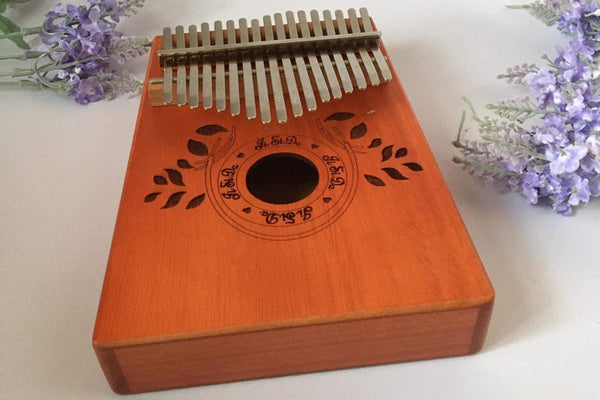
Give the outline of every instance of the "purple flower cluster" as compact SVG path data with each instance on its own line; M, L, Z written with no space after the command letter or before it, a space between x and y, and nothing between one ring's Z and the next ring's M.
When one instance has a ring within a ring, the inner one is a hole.
M512 189L521 193L530 203L535 204L542 200L550 202L554 210L563 215L571 215L573 207L600 195L600 72L597 65L600 60L600 7L598 1L570 0L558 8L554 0L546 2L548 9L556 10L556 24L559 30L570 37L569 45L559 50L558 56L545 68L513 68L501 77L527 85L536 104L529 108L508 107L504 102L487 107L494 110L499 117L511 123L474 116L484 142L476 143L457 140L454 144L461 150L462 156L454 159L470 172L496 182L504 182Z
M50 87L68 88L68 93L78 104L85 104L116 96L121 91L127 91L136 85L117 85L109 83L114 80L123 81L123 76L114 66L113 57L118 58L120 54L114 52L112 48L116 42L127 51L128 40L115 28L121 17L131 14L144 3L138 0L88 0L88 6L63 5L59 3L46 14L40 35L45 46L42 48L54 64L52 68L47 68L36 78ZM135 51L140 52L139 45Z

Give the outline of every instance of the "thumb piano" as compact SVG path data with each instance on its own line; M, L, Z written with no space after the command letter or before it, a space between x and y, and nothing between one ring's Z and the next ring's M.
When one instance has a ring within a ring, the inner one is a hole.
M259 20L217 21L213 25L167 28L154 39L93 337L94 348L111 387L119 394L475 353L483 346L494 300L493 289L457 210L375 28L365 9L350 10L344 15L341 11L275 14Z

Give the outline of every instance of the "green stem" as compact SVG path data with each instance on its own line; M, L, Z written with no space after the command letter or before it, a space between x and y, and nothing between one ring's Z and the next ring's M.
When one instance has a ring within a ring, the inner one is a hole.
M28 28L23 28L19 31L6 34L2 35L0 35L0 39L4 39L14 37L22 37L36 34L41 33L43 29L41 25L36 27Z
M26 51L20 54L4 55L0 55L0 60L28 60L33 58L37 58L43 55L44 53L45 52L33 51Z
M456 140L452 142L453 146L459 149L462 149L470 153L481 155L486 154L486 152L478 150L472 147L468 146L462 142L458 141L460 140Z
M5 39L13 37L22 37L37 34L44 31L44 28L41 26L35 26L37 27L23 28L19 31L6 34L0 35L0 39ZM101 14L101 18L105 18L122 11L121 7L110 12ZM67 18L66 25L72 26L79 21L73 20L68 20ZM58 17L66 18L66 15L62 15Z
M42 74L54 70L63 69L75 66L84 63L100 59L103 58L99 56L93 56L88 58L64 64L54 64L40 68L32 68L28 69L16 68L11 72L5 73L0 74L0 77L22 77L31 75L36 74Z
M504 147L509 149L514 152L519 153L543 161L548 162L547 158L543 155L539 153L535 152L524 146L520 145L513 144L507 141L503 140L496 139L488 135L482 134L481 136L484 140L492 143L498 146Z
M495 175L506 176L520 176L520 174L510 171L501 169L485 164L477 163L468 161L463 159L459 157L454 157L452 161L457 164L461 164L469 167L487 172Z
M29 87L35 87L42 88L43 86L39 83L26 80L21 80L17 81L0 81L0 86L10 86Z
M32 69L15 68L12 72L0 73L0 77L12 77L12 78L29 76L30 75L34 73L33 69Z

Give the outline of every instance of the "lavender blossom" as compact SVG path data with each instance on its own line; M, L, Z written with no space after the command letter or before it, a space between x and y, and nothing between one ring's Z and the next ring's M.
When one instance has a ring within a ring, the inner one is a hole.
M556 24L557 28L572 39L565 48L559 49L557 57L553 60L544 57L550 64L542 69L530 64L509 68L506 74L498 76L511 82L527 85L535 102L525 99L514 99L486 105L488 109L493 111L496 117L479 117L470 104L473 119L479 130L481 141L462 139L463 129L462 121L458 139L454 143L462 155L453 160L474 176L481 177L487 182L500 183L521 194L533 205L542 202L551 204L554 211L562 215L571 215L574 207L600 196L600 69L600 5L598 0L545 0L514 8L523 8L550 25Z
M47 13L41 27L23 30L23 32L37 32L44 45L35 53L36 61L33 68L24 71L20 70L12 73L11 77L27 76L30 83L36 83L40 86L58 91L64 91L79 104L84 104L114 97L120 94L138 92L142 84L120 67L123 63L146 52L149 44L147 38L124 37L122 33L115 29L121 18L133 15L143 6L144 0L87 0L88 4L78 6L70 4L64 6L59 3Z

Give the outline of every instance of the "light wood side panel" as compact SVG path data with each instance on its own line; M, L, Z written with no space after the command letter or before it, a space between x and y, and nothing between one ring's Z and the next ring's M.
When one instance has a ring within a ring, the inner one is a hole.
M473 333L488 322L478 318L481 311L477 308L432 313L376 318L361 320L211 337L172 341L100 350L99 353L113 351L123 372L112 375L107 373L109 380L114 379L113 388L120 393L132 393L161 389L327 370L467 354L473 352L471 345Z

